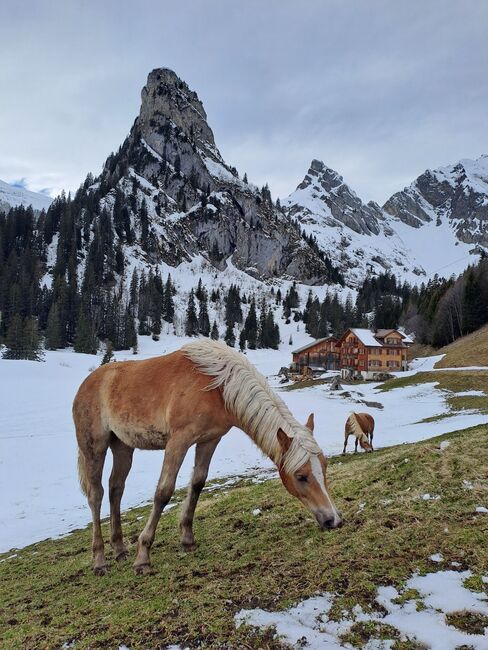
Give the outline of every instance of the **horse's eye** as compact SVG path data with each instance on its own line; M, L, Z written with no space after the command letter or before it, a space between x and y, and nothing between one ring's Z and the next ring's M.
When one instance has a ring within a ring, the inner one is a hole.
M305 475L298 475L297 478L298 481L301 482L307 482L308 480L307 476Z

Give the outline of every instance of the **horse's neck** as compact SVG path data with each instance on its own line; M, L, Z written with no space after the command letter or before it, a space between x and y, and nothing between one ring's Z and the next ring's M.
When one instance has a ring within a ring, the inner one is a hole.
M255 432L251 427L247 426L241 422L236 422L236 426L241 429L268 458L277 465L279 461L280 453L280 449L277 437L277 431L275 434L275 441L272 440L272 434L267 434L264 436L260 436L259 432Z

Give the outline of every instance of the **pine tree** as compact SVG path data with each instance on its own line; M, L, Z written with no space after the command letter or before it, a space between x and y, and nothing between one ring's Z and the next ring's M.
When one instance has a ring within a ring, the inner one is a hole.
M41 340L39 332L37 318L32 316L25 319L23 329L23 336L24 354L22 358L36 361L40 361L43 357L43 353L41 344Z
M256 309L255 298L253 296L247 317L245 322L244 329L245 334L248 344L248 348L253 350L256 349L257 343L258 333L258 329Z
M225 334L224 339L227 345L231 347L235 347L235 341L234 326L230 324L227 324L226 330Z
M174 319L175 310L173 296L175 292L172 283L171 279L171 275L168 275L165 287L164 293L163 316L165 321L169 323L173 323Z
M481 286L479 280L471 268L467 275L465 283L463 301L463 329L465 334L472 332L482 326L484 322L484 313L485 307L480 297L482 295Z
M104 354L100 365L104 365L110 362L114 359L113 347L111 342L107 340L105 352Z
M57 304L54 302L52 305L48 315L47 324L45 332L45 347L49 350L55 350L61 348L63 344L61 326Z
M199 325L197 316L193 288L189 295L187 308L186 312L185 331L186 336L198 336Z
M17 312L12 318L7 330L5 342L5 349L3 353L3 359L23 359L25 347L23 323L22 318Z
M206 292L202 292L202 297L199 302L199 306L198 327L199 331L203 336L208 337L210 333L210 324L208 312L207 297Z
M214 320L211 331L211 335L210 335L212 340L219 340L219 332L217 324L215 320Z
M74 344L74 348L75 352L91 354L96 354L98 347L98 341L90 318L87 313L85 305L82 303L80 306L77 329Z

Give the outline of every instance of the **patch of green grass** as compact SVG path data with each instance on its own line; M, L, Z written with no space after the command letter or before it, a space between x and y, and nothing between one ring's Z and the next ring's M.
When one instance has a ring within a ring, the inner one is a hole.
M373 621L368 621L366 622L359 622L354 624L347 633L341 636L342 643L347 643L355 647L360 648L367 644L370 639L391 640L398 639L400 636L399 632L392 626Z
M466 588L476 592L483 592L488 594L488 585L482 579L482 575L473 575L463 581L463 584Z
M420 372L414 375L396 377L385 382L379 387L379 391L386 391L398 388L432 382L437 383L439 388L453 392L462 392L472 390L482 390L488 394L488 371L461 371L456 370L452 371L444 370L445 371L427 372ZM484 405L488 406L488 397L480 397L485 400Z
M485 575L488 564L488 516L475 514L475 506L488 501L486 470L488 463L488 427L482 426L443 436L452 442L441 455L436 450L441 437L424 442L331 460L328 472L330 489L345 518L344 528L322 534L309 514L276 480L204 493L195 516L195 534L200 546L192 555L180 551L177 525L179 506L163 515L152 552L153 574L135 577L130 562L117 564L110 549L106 548L111 571L104 577L95 577L91 572L90 529L79 530L62 539L48 540L18 551L18 556L0 563L0 647L12 650L44 650L75 641L75 650L113 649L124 643L132 649L161 649L174 642L192 648L282 648L282 644L268 631L258 631L245 625L236 629L233 615L242 608L284 609L321 591L337 593L331 614L339 621L342 611L359 605L366 611L377 611L376 590L381 584L401 587L414 570L432 571L429 555L440 552L448 561L459 561L478 576ZM145 507L126 511L122 522L132 561L137 539L150 508ZM424 501L419 497L426 492L442 496L438 501ZM397 639L395 648L402 650L414 648ZM473 490L463 490L463 480L472 481ZM105 540L110 536L107 522L103 526ZM256 507L263 511L257 517L251 514Z
M449 625L453 626L462 631L471 634L483 635L486 627L488 627L488 616L483 615L467 611L461 611L448 614L446 616L446 620Z

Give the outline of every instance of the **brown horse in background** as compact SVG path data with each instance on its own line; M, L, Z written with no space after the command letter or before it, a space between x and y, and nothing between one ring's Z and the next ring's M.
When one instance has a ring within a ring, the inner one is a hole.
M346 449L349 436L351 435L355 436L355 452L357 452L358 444L366 451L373 451L373 436L375 424L373 417L367 413L358 413L352 412L346 421L344 434L345 438L343 452L343 456L346 452Z
M134 566L136 573L145 573L150 566L150 550L162 511L173 495L178 472L189 448L196 444L194 469L180 520L181 542L186 551L196 547L192 526L197 501L205 483L211 458L221 438L234 426L241 428L277 465L284 487L313 513L322 529L336 528L343 524L330 496L326 480L326 459L313 436L313 414L305 426L298 423L282 400L271 390L265 379L249 362L245 356L219 342L198 340L173 353L152 359L105 364L88 376L81 386L74 400L73 413L79 450L78 464L81 487L88 499L93 519L93 570L100 576L107 570L100 521L100 510L103 496L102 473L106 452L110 446L113 456L113 467L109 482L111 541L117 560L127 557L122 535L120 505L126 479L131 467L134 449L165 449L164 460L150 516L138 540L137 554Z

